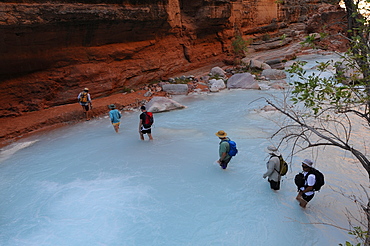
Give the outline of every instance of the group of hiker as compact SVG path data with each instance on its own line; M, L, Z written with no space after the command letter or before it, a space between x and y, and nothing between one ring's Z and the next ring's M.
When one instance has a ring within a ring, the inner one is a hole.
M302 172L296 175L295 180L298 194L296 198L298 200L301 207L305 208L307 204L314 196L316 191L318 191L324 183L324 177L322 173L313 167L313 162L307 158L302 161ZM267 171L263 174L263 178L267 178L271 189L276 191L280 189L280 185L281 177L287 173L288 167L281 154L275 146L271 145L264 150L270 155L270 157L267 163ZM222 169L226 169L230 161L238 152L235 141L230 140L225 131L221 130L214 134L221 140L219 144L219 158L217 162ZM140 139L144 141L144 135L147 134L150 140L154 140L151 133L151 128L154 121L153 114L147 111L145 106L140 106L141 113L139 119L139 131ZM83 92L79 93L78 100L84 111L86 120L90 120L88 112L92 107L91 99L88 88L84 88ZM115 131L118 133L120 125L121 113L117 110L115 104L108 105L110 119Z
M147 111L145 106L141 106L140 109L142 113L140 114L139 121L139 131L140 139L144 141L144 135L147 134L149 138L149 140L153 140L153 138L151 132L151 128L154 121L153 115L152 113ZM116 132L118 133L120 124L121 113L117 110L115 105L113 104L112 104L108 106L110 110L109 113L110 119L113 126Z
M153 140L151 132L151 127L154 121L153 114L147 111L145 106L141 106L140 109L142 113L140 114L139 127L139 131L140 139L144 141L144 135L148 134L149 140ZM82 107L85 116L87 121L90 120L89 115L89 110L92 109L92 103L88 88L84 88L84 90L79 94L77 98L79 103ZM121 114L114 104L111 104L107 107L110 109L109 114L110 119L114 129L116 133L119 133Z
M324 177L321 172L313 167L313 162L307 158L302 161L302 172L301 172L295 176L295 183L297 187L297 193L296 199L301 207L305 208L307 204L315 196L315 191L319 191L324 182ZM270 155L270 157L267 163L267 171L263 174L263 178L268 178L268 182L270 183L270 188L275 191L280 189L280 185L281 177L287 174L288 166L281 154L275 146L271 145L264 150ZM233 156L235 156L238 151L235 142L230 140L225 131L221 130L214 134L221 140L219 144L219 158L217 162L222 169L226 169Z

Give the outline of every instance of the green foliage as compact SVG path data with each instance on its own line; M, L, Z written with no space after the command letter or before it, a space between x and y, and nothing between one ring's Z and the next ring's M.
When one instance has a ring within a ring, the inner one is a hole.
M246 52L247 52L247 47L250 43L250 42L245 40L240 36L236 36L233 42L232 43L233 50L234 54L238 57L244 57Z
M348 30L347 37L349 41L350 47L346 53L342 55L339 62L330 61L321 63L318 62L316 67L319 72L310 74L304 70L305 62L296 62L292 67L287 70L295 80L291 83L294 87L292 101L295 103L303 103L307 108L312 110L313 115L317 120L321 116L340 114L345 117L347 113L351 113L370 126L370 24L370 20L360 15L358 5L354 4L353 0L344 0L347 12ZM349 136L342 139L335 133L329 131L329 133L342 141L344 140L346 144L344 147L335 143L334 145L346 150L349 149L370 175L369 162L368 158L359 151L354 151L355 147L348 148ZM369 245L369 227L366 232L359 227L354 227L350 234L362 242L355 245ZM325 127L321 133L319 128L314 128L320 140L330 140L332 136L325 135L327 130ZM314 41L318 38L317 35L310 35L301 43L315 47ZM332 76L322 76L322 72L332 72ZM327 143L323 142L315 145L333 145L332 142ZM355 246L346 241L345 246ZM335 124L340 125L342 122L333 121ZM323 33L320 38L327 37ZM367 213L365 218L369 219L370 217ZM315 132L307 128L310 133ZM368 225L369 221L363 223Z
M218 74L214 74L216 75L211 75L209 79L217 79L215 80L223 79L223 77Z
M186 84L190 82L191 81L192 81L191 79L186 77L187 78L179 77L181 78L177 78L173 79L176 81L173 83L178 84Z
M253 74L257 76L261 74L261 69L254 67L252 68L248 66L242 66L235 70L236 73L248 73L246 72Z
M294 103L303 102L306 107L312 109L314 114L317 115L326 106L333 106L337 111L341 111L367 103L370 99L369 96L363 88L366 84L366 81L354 77L352 78L347 78L344 73L344 71L349 69L350 65L340 62L328 61L326 62L317 62L317 66L318 73L314 73L307 75L304 68L305 62L297 62L287 70L291 75L291 77L295 76L299 79L291 83L294 87L292 100ZM331 68L335 68L338 72L329 77L321 77L323 72L327 72Z
M125 87L120 91L123 93L130 93L132 89Z
M363 242L365 242L365 240L368 236L368 232L361 229L361 227L354 227L353 230L348 233L349 234L355 236L355 237ZM345 245L341 244L338 245L341 246L361 246L361 243L358 243L355 245L347 241L346 241Z

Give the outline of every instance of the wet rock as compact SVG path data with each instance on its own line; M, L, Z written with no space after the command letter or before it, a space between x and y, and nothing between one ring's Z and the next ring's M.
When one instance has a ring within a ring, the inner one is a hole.
M154 97L145 105L148 111L155 113L159 112L163 112L172 110L185 108L185 106L171 99L164 97Z
M225 77L226 76L226 72L221 68L219 67L215 67L211 69L210 75L213 76Z
M286 78L286 74L283 70L271 69L265 69L267 70L263 70L262 75L263 76L268 79L273 80L285 79Z
M186 84L166 84L162 86L163 91L164 91L170 94L175 95L186 95L188 92L188 85Z
M256 68L264 70L267 69L271 69L270 65L261 61L255 59L243 58L242 61L244 63L251 68Z
M209 82L210 86L211 84L211 90L210 88L211 92L213 87L213 89L217 88L218 90L223 89L227 88L226 87L225 82L221 79L215 80L217 79L211 79Z
M289 87L289 84L284 80L271 80L269 84L270 88L275 89L285 89Z
M235 74L230 77L227 82L227 88L230 89L239 89L237 88L244 89L260 89L259 85L258 84L255 80L251 73L238 73L240 74Z

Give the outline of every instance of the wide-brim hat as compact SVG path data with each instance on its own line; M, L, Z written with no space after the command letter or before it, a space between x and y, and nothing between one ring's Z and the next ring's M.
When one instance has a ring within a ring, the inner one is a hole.
M275 156L280 156L281 154L275 146L271 145L265 148L265 152L269 153L270 154L277 155Z
M88 88L84 88L84 91L89 91L89 89Z
M304 159L302 162L302 164L304 164L310 167L314 166L313 165L313 162L309 159Z
M221 130L217 132L214 134L218 137L219 137L223 138L227 136L227 133L225 131Z
M113 104L112 104L108 106L110 109L115 109L117 107Z

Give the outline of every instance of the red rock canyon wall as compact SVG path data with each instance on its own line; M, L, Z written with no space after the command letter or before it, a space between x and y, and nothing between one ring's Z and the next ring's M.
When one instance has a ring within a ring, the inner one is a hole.
M49 1L16 0L0 2L0 117L18 116L24 112L37 110L63 104L76 102L77 95L83 87L89 87L94 99L122 91L126 88L134 88L142 84L161 79L166 79L175 74L226 59L231 50L231 41L239 34L247 38L256 38L261 34L272 32L291 23L304 22L321 6L322 2L311 0L278 1L274 0L130 0L62 0L57 2Z

